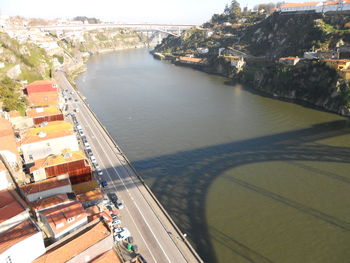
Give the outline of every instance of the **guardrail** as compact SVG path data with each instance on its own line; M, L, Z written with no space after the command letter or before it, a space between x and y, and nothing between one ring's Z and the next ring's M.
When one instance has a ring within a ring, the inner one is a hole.
M198 262L202 263L204 262L189 242L168 213L144 181L142 177L133 166L128 159L122 150L115 141L106 128L100 121L96 115L92 110L83 97L80 93L81 92L77 91L77 94L83 102L92 115L99 124L115 147L119 152L126 162L128 166L134 173L143 185L149 194L155 202L165 216L177 232L180 237L190 251L193 255L198 261ZM68 82L69 82L66 77L66 73L64 72L63 71L64 76ZM161 222L164 228L166 229L161 220L158 218L160 222ZM153 210L152 206L150 204L150 206ZM158 217L156 211L155 214ZM174 242L176 246L177 246L176 242ZM179 250L181 251L180 247Z

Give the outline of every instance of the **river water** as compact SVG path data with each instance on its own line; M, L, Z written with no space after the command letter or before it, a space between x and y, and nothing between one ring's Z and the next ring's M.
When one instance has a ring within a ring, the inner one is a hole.
M179 226L186 234L206 262L315 262L319 263L350 262L350 124L347 119L336 115L273 99L256 94L242 87L225 84L226 79L153 59L147 50L131 50L91 57L87 66L88 70L77 79L77 84L90 105Z

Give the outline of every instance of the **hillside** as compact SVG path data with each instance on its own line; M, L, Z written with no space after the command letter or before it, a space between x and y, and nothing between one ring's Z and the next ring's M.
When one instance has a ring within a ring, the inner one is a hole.
M305 52L316 51L323 54L328 58L337 52L338 47L346 49L345 53L339 54L343 58L349 58L350 36L350 16L338 14L286 14L275 12L270 15L266 15L238 12L238 14L228 14L216 15L207 23L182 33L180 37L170 36L155 48L154 52L159 58L165 57L178 61L180 56L192 56L206 59L207 63L194 66L206 72L222 75L245 84L249 87L277 97L306 102L343 115L350 115L350 96L348 79L345 79L345 75L323 62L323 57L319 60L303 60L293 67L279 63L279 57L303 57ZM244 56L245 66L237 71L230 63L230 59Z
M122 49L139 47L144 45L142 37L131 31L123 29L113 29L108 30L91 31L83 33L78 38L74 35L70 36L60 37L53 32L49 36L50 42L56 42L58 49L48 51L34 44L25 41L19 42L4 32L0 32L0 100L3 104L2 107L6 110L18 110L23 113L27 102L20 96L20 87L36 80L51 78L55 68L64 67L72 81L76 75L84 69L84 64L91 54L105 52Z

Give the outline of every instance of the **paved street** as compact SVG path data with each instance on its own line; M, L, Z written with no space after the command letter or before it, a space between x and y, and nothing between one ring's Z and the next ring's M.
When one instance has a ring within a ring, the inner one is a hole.
M138 246L139 251L148 262L172 262L176 263L187 262L199 262L162 211L145 187L127 163L123 156L116 147L73 88L64 76L63 72L57 72L56 77L62 89L66 89L74 94L67 96L72 98L69 102L69 111L78 108L80 112L75 112L79 123L82 127L94 154L103 172L102 179L108 181L108 186L103 190L106 192L116 192L124 202L125 208L120 211L123 226L128 228L134 238L134 242Z

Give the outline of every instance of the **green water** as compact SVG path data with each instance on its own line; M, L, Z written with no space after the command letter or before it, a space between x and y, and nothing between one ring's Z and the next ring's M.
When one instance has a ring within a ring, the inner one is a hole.
M226 85L224 78L210 75L187 68L177 67L168 63L155 60L144 50L133 50L93 57L88 64L88 71L80 76L77 81L78 87L87 98L88 102L133 163L178 225L184 231L206 262L290 262L345 263L350 262L350 126L348 118L261 96L242 87Z

